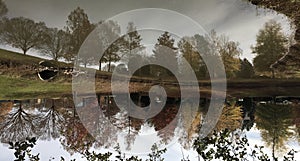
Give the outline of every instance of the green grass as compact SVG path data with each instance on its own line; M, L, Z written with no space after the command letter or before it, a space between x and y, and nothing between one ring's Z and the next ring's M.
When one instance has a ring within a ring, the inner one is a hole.
M21 78L16 78L5 76L0 76L0 100L7 99L9 100L14 99L24 99L33 98L44 97L42 98L49 97L60 97L63 95L70 95L71 93L71 83L48 82L44 82L39 80L32 80Z
M14 52L5 50L4 49L0 49L0 61L3 62L12 62L14 64L19 64L30 65L37 64L41 61L43 60L43 59L32 56L26 55L19 53Z
M24 65L37 66L38 66L39 62L46 59L44 59L28 55L26 55L19 53L14 52L5 50L4 49L0 49L0 63L5 63L10 64L14 66ZM59 68L59 66L64 67L71 67L74 65L68 63L52 61L52 63L56 64Z

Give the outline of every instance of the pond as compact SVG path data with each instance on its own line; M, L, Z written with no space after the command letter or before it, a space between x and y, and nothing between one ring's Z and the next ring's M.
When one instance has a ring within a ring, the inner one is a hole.
M184 107L179 108L180 99L168 98L164 107L158 114L151 118L143 119L131 118L125 108L118 108L114 101L115 96L105 95L99 95L97 99L87 97L83 99L75 106L72 98L66 98L19 100L0 100L0 138L1 142L0 149L0 160L14 160L14 150L9 148L9 142L16 142L24 140L27 138L37 138L37 141L31 152L33 154L39 154L40 160L59 160L61 156L68 160L72 159L83 160L82 155L86 150L94 151L104 153L110 151L115 155L115 147L119 146L121 152L126 154L126 156L137 155L141 158L147 158L147 154L151 152L151 148L154 144L161 148L166 148L167 152L162 155L167 160L178 160L183 159L198 160L198 154L193 147L193 142L198 136L199 129L207 112L210 99L201 99L199 105L195 105L186 103ZM257 97L237 98L227 99L214 130L219 131L226 129L230 130L236 136L245 136L249 141L250 147L254 148L254 144L265 146L264 152L271 156L281 157L292 149L299 151L300 131L300 97ZM131 97L136 104L143 107L150 103L146 96L136 97L132 95ZM101 110L101 114L92 111L94 106ZM296 158L300 158L299 153L295 153Z

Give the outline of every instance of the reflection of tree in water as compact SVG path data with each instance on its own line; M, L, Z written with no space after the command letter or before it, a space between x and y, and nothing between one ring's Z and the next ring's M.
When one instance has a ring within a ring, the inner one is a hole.
M144 121L139 119L138 119L128 116L128 113L124 110L121 111L112 117L111 121L113 124L113 125L117 127L119 131L121 131L126 134L124 135L126 150L131 150L131 147L135 140L141 128L141 127L144 123Z
M295 132L297 139L298 137L298 141L300 144L300 105L293 107L293 113L292 111L293 115L293 122L295 125Z
M34 137L41 139L49 140L58 138L65 149L70 153L79 152L83 152L93 146L98 147L112 147L116 144L118 131L112 127L107 117L112 117L110 116L100 115L95 111L96 107L99 111L99 106L94 106L94 104L88 103L83 107L76 111L72 100L58 99L54 100L50 99L44 99L38 103L33 100L18 103L16 107L13 107L13 102L1 104L0 115L1 113L0 122L0 136L2 142L14 142L23 140L27 137ZM82 123L79 117L78 112L83 116L87 116L85 122L86 127ZM89 133L86 128L91 129L94 129L93 133ZM94 136L98 139L96 143L93 136Z
M89 149L92 145L96 148L101 147L109 148L110 147L114 147L117 143L118 129L113 126L110 119L114 117L112 116L117 113L116 111L117 107L113 104L105 104L108 106L103 108L98 106L98 100L94 98L90 98L83 100L83 107L80 107L73 111L73 115L69 116L67 119L66 137L70 137L64 145L68 145L70 140L71 144L74 144L71 149L74 148L78 151L83 151L81 150ZM71 130L69 129L75 127ZM80 114L80 119L79 117Z
M231 103L229 104L225 104L222 111L221 116L220 116L216 126L214 129L214 130L219 131L226 129L230 130L231 131L235 131L235 130L240 128L241 127L242 119L241 107L235 104L235 103Z
M181 108L179 121L178 125L179 129L179 136L181 136L178 140L181 145L182 145L184 149L190 149L192 145L195 138L196 138L199 131L199 129L201 121L201 114L199 111L199 106L194 104L188 103L184 103L182 107Z
M126 150L131 150L131 145L134 143L135 139L139 132L143 123L143 121L142 120L130 117L128 117L128 128L127 133L125 137Z
M208 103L204 104L199 107L199 105L194 105L186 103L185 103L182 109L180 118L179 123L180 134L178 135L182 137L178 139L181 144L185 149L189 149L191 147L194 140L198 135L199 129L201 125L202 121L202 114L204 118L207 112L207 111L206 107ZM242 119L241 107L235 104L236 103L230 103L232 104L219 105L224 107L217 123L214 129L214 130L219 131L226 129L228 129L231 131L235 131L235 130L240 128L241 127ZM209 121L208 124L210 123Z
M26 107L23 107L24 105L21 101L18 106L13 108L9 114L5 117L3 122L1 122L0 128L0 132L1 142L3 142L18 141L23 140L27 137L31 137L36 135L38 130L37 125L37 115L32 113L25 110Z
M149 120L150 122L154 127L157 132L158 130L158 136L162 139L161 141L166 144L174 137L174 132L178 122L177 122L178 117L176 117L178 110L179 109L176 104L166 104L166 105L159 114Z
M65 120L66 120L64 124L65 124L63 130L62 128L62 133L61 133L63 137L60 138L60 141L64 148L71 154L73 154L75 152L83 152L91 147L94 140L93 138L86 129L81 122L81 121L74 107L73 110L73 111L66 115L65 116Z
M96 139L95 147L103 147L107 148L109 147L113 147L117 145L117 141L118 137L117 138L118 133L118 129L114 126L111 123L106 116L102 114L98 114L98 116L93 116L97 118L95 123L94 126L95 132L94 130L94 135Z
M50 107L46 107L40 108L39 109L41 113L39 120L40 123L38 127L39 129L40 135L40 139L47 140L60 138L60 132L62 131L65 119L63 113L65 108L61 105L59 105L56 103L62 100L54 100L52 99L48 101L52 102L51 103Z
M125 141L124 143L126 147L126 150L131 150L131 146L132 146L144 122L143 120L137 119L129 116L127 111L123 108L118 109L118 107L112 99L109 103L107 100L103 100L101 104L103 108L104 112L105 117L116 127L119 132L121 131L126 134L125 135L124 137ZM127 101L128 97L127 96L123 96L125 101L123 102L124 105L129 106L129 102Z
M237 104L242 106L243 116L243 121L242 130L246 130L249 131L254 125L254 118L255 108L256 106L254 100L253 102L253 98L247 97L245 99L244 97L242 102L237 102Z
M7 101L9 102L0 102L0 124L4 121L7 114L11 111L13 107L13 102L11 101Z
M268 104L264 105L261 105L257 106L256 111L256 123L258 130L260 128L262 140L266 142L266 145L272 148L272 153L274 159L275 157L275 152L282 152L287 149L286 148L285 143L292 134L291 129L292 122L291 117L291 107L282 105Z

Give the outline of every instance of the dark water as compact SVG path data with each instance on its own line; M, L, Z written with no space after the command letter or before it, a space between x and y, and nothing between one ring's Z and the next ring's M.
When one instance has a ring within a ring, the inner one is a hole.
M120 145L122 152L129 154L138 154L142 157L146 155L150 150L151 146L155 143L167 148L167 152L163 156L168 160L178 160L184 156L188 156L192 160L197 160L197 154L192 147L193 141L198 135L199 127L207 112L207 107L210 100L204 99L200 100L200 105L187 104L179 110L179 100L173 99L168 99L165 107L154 117L145 120L129 117L128 113L124 108L116 106L113 97L108 96L102 96L97 100L87 98L83 99L76 107L82 107L74 109L74 101L70 98L19 100L10 101L2 100L0 103L0 161L14 160L13 150L9 149L8 143L23 140L28 137L36 137L38 141L32 152L36 154L40 153L41 160L48 160L52 158L59 160L61 155L67 159L75 158L78 160L83 160L80 154L88 149L100 152L106 152L113 149L116 145ZM227 100L224 106L223 111L214 130L221 130L227 128L242 136L246 136L249 140L251 145L257 144L266 146L268 148L267 153L271 155L272 152L279 156L291 149L300 150L299 144L300 138L300 97L286 97L268 98L255 97L251 98L247 98ZM145 106L150 102L143 97L136 101L136 105ZM92 111L92 107L98 107L102 111L101 115ZM299 154L296 154L296 158L300 158Z

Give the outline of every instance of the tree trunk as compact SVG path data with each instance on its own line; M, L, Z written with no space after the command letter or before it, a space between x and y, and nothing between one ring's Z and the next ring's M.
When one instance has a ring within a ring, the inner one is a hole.
M110 72L111 68L111 61L109 61L108 68L108 72Z
M128 118L128 122L129 126L128 124L129 128L128 134L130 135L131 131L131 120L129 115Z
M102 65L101 67L102 64L100 60L99 63L99 71L101 71Z
M272 151L272 156L274 161L276 157L275 154L275 143L276 145L275 141L275 137L273 138Z

